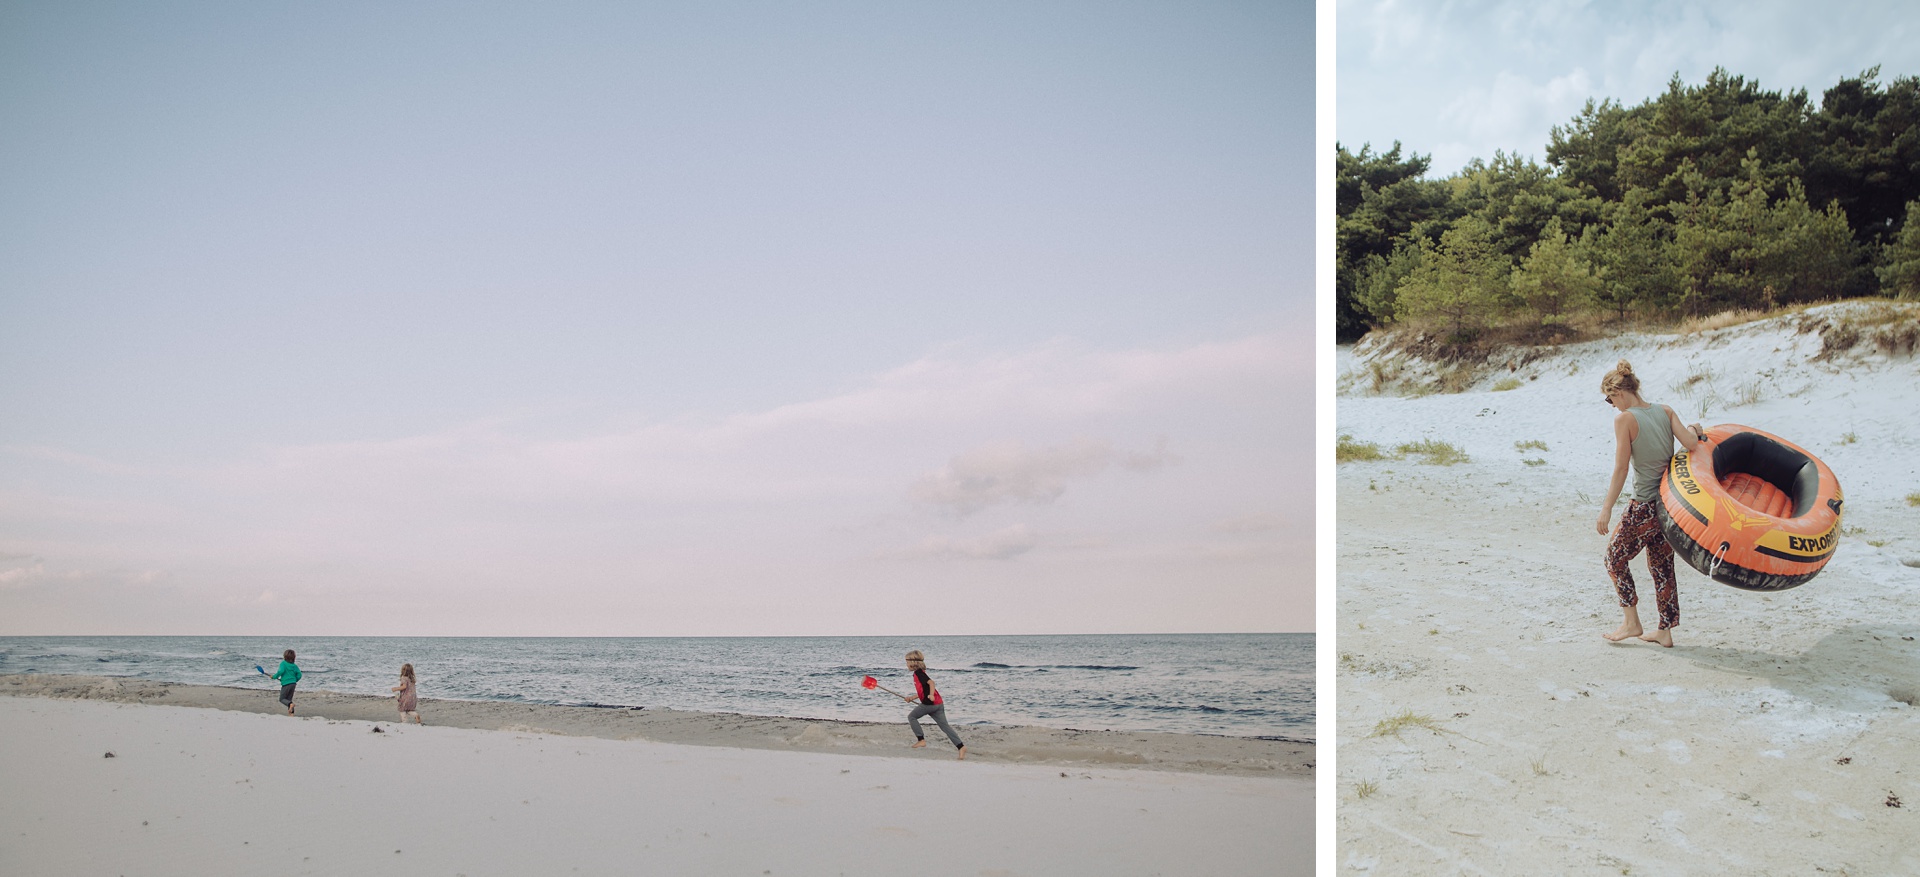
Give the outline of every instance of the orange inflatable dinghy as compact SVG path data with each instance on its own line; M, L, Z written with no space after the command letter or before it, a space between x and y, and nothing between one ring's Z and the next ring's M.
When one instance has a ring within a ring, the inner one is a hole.
M1825 463L1792 443L1761 430L1730 424L1710 428L1702 445L1692 454L1683 451L1674 455L1661 479L1658 517L1668 544L1696 570L1723 584L1752 591L1777 591L1796 587L1811 579L1831 558L1839 536L1843 496L1835 475Z

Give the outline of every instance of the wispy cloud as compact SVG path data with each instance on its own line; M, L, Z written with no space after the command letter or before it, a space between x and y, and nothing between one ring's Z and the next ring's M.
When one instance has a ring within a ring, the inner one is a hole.
M1279 531L1288 524L1281 515L1271 512L1260 512L1216 521L1211 528L1217 532L1236 534L1266 533Z
M1060 445L1030 448L1018 442L995 443L975 448L952 458L946 466L921 478L908 491L913 500L964 516L995 505L1009 503L1048 504L1065 494L1069 480L1096 476L1117 462L1133 471L1153 471L1175 460L1162 443L1151 453L1121 453L1105 440L1082 438Z
M29 579L43 575L45 571L44 562L36 556L25 554L0 553L0 587L5 587L25 582Z
M1011 560L1034 550L1040 543L1039 537L1023 524L1018 524L984 535L970 538L930 537L906 553L910 557L916 557L947 560Z
M107 570L150 571L207 613L246 613L269 591L273 603L346 620L376 612L369 583L405 582L412 599L441 601L547 582L556 603L705 606L684 592L689 581L727 583L712 599L727 602L775 576L789 587L876 588L903 563L939 564L939 574L966 575L961 560L1013 560L1068 547L1096 563L1126 563L1118 553L1189 538L1192 521L1232 516L1284 458L1272 449L1300 440L1275 406L1311 407L1310 350L1264 335L1152 349L1112 350L1061 340L1018 351L980 351L954 345L869 377L840 393L720 417L676 416L637 425L614 412L605 428L558 427L541 419L498 417L411 436L264 448L211 466L159 460L136 474L45 466L58 452L0 455L0 521L13 530L0 549L33 556L35 565L0 563L14 595L22 584L84 570L102 593L150 594L155 583ZM848 577L881 559L869 584ZM45 613L57 613L63 597L48 591ZM785 629L798 622L781 618L761 629ZM1082 491L1100 502L1067 502ZM1007 519L1018 510L1045 520Z

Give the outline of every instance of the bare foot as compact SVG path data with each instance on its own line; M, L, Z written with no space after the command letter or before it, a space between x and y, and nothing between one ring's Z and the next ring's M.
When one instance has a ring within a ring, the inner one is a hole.
M958 760L965 760L967 753L966 747L964 746L959 747L957 756Z
M1643 632L1641 625L1631 622L1624 622L1620 626L1610 633L1601 634L1604 638L1612 642L1620 642L1629 638L1642 636Z
M1653 632L1639 635L1639 639L1648 642L1656 643L1667 648L1672 648L1674 644L1671 636L1670 629L1661 629Z
M910 746L910 748L916 748L914 749L923 748L926 746L926 742L923 738Z

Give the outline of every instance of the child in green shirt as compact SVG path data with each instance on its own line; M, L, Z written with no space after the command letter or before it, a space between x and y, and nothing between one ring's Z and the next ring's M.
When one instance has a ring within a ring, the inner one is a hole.
M282 682L279 702L287 707L287 715L293 715L295 710L293 701L295 686L303 674L295 662L295 651L289 648L283 655L283 660L276 671L268 677Z

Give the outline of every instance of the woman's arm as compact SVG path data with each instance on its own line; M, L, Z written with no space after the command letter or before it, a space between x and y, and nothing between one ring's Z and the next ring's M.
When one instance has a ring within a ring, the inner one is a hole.
M1616 446L1616 460L1609 487L1597 524L1597 532L1603 536L1608 532L1611 518L1611 512L1624 486L1631 460L1631 446L1633 438L1634 416L1623 411L1615 420Z
M1683 424L1677 412L1669 406L1664 406L1669 414L1670 426L1673 435L1678 439L1689 454L1693 453L1700 442L1698 424L1690 425Z

